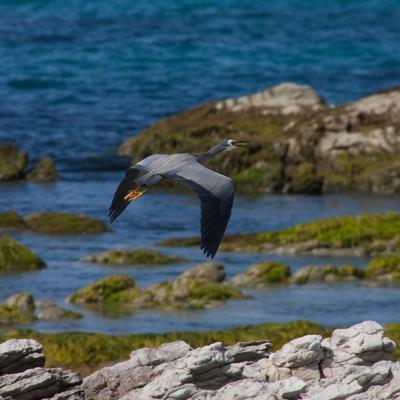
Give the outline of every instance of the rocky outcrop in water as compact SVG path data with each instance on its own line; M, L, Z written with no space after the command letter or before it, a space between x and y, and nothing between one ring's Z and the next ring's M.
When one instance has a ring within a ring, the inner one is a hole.
M80 387L82 380L79 374L69 371L65 371L60 368L44 368L45 360L42 347L39 343L34 340L26 339L13 339L0 344L0 399L5 400L84 400L85 396L83 391Z
M23 179L39 182L51 182L57 180L58 176L54 160L48 157L41 159L34 165L32 169L27 171L28 163L28 155L14 144L8 143L0 144L0 181L13 181Z
M283 346L281 350L271 354L271 342L265 341L239 343L227 347L220 343L216 343L193 350L187 343L181 341L165 344L157 348L145 348L132 352L129 360L99 370L84 379L82 386L86 393L87 398L98 400L154 400L158 399L171 400L233 400L295 399L326 400L393 400L400 396L400 363L391 361L391 354L395 347L394 342L385 337L382 326L375 322L367 321L347 329L336 329L330 338L324 339L319 335L308 335L295 339Z
M319 95L309 86L285 83L256 94L207 103L163 119L143 131L139 136L127 138L119 149L119 155L129 155L136 161L151 154L185 152L197 153L207 150L209 146L227 138L250 141L250 148L221 155L210 161L208 166L232 177L241 191L249 192L314 193L351 190L356 190L380 193L400 193L400 176L399 172L400 158L400 89L387 90L345 105L327 106Z
M13 211L6 211L4 212L0 212L0 230L27 230L40 233L51 234L88 234L108 232L110 229L101 221L83 214L62 212L51 212L33 213L29 214L24 217Z
M135 281L127 275L111 275L100 279L89 285L78 290L66 300L72 303L90 305L110 306L115 305L124 306L131 311L156 308L167 309L192 309L205 308L217 306L228 300L248 298L234 287L224 282L225 274L223 265L208 261L184 272L172 281L164 281L141 289L137 287Z

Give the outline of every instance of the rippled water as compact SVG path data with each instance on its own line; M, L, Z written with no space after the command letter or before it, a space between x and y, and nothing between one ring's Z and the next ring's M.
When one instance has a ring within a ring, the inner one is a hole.
M56 158L63 180L53 185L38 185L23 183L0 185L0 210L13 208L22 213L45 210L65 210L83 212L104 219L113 192L128 161L114 156L114 150L125 137L135 134L155 120L204 101L251 93L284 81L310 84L332 103L346 102L380 89L397 85L400 79L400 5L395 1L306 1L181 0L145 1L111 0L0 0L0 142L13 141L29 152L32 161L43 155L50 155ZM328 287L316 286L280 288L254 292L252 301L232 302L221 308L192 312L145 312L113 319L86 310L83 321L39 322L31 326L44 330L76 330L112 332L127 332L222 328L236 324L305 318L329 324L345 324L368 318L383 321L396 321L400 295L397 290L356 288L344 285ZM158 240L172 236L192 235L198 232L198 205L195 197L155 191L130 208L114 227L114 232L92 236L57 238L25 233L14 235L40 254L48 262L49 269L17 276L1 276L0 281L0 299L18 290L29 290L39 299L52 298L62 305L65 297L78 288L116 270L105 266L86 265L79 262L81 256L116 247L153 246ZM237 197L229 232L274 229L321 217L373 210L400 210L398 197L359 195L328 195L323 197L267 196L256 198ZM157 268L122 268L117 271L131 274L140 286L175 277L185 269L204 260L201 252L196 249L166 249L167 253L188 255L191 263ZM217 260L223 262L230 277L266 255L219 253ZM309 263L344 262L339 260L275 257L290 264L293 270ZM348 260L363 266L365 260Z
M27 233L21 233L15 236L46 260L49 269L18 275L5 275L0 278L0 293L5 296L19 290L29 291L38 299L53 299L63 306L74 307L63 302L73 291L94 280L112 273L126 273L133 277L140 287L174 278L186 269L205 260L199 248L161 248L166 253L186 256L190 262L170 266L148 267L123 267L119 268L81 263L79 259L83 256L114 248L127 247L154 246L159 240L171 237L197 234L199 227L199 212L197 199L191 195L152 192L128 208L124 214L113 226L114 232L95 235L57 237ZM258 323L268 321L287 321L300 318L313 320L326 324L346 324L371 318L384 322L396 320L400 297L399 289L355 287L351 285L311 285L296 287L280 287L248 292L254 300L234 301L222 307L208 310L184 312L142 312L110 319L110 314L76 308L85 313L85 318L77 321L55 322L37 322L31 326L43 330L68 330L101 331L110 333L127 332L216 329L246 323ZM369 211L400 210L400 197L355 195L298 196L277 196L272 195L255 198L237 197L228 232L274 229L318 218ZM114 182L60 182L53 185L18 184L1 186L4 194L0 199L0 208L5 209L12 203L17 211L23 214L35 210L61 209L71 211L78 210L103 219L114 187ZM276 259L289 264L293 271L308 264L340 263L347 262L363 267L367 260L355 258L301 257L279 256L245 253L221 253L217 254L216 260L224 264L228 278L241 271L253 262L269 259Z

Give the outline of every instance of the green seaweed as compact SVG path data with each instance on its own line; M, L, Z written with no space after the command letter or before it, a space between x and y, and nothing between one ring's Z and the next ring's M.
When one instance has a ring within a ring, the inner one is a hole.
M374 279L379 278L384 276L388 276L392 282L400 282L400 255L396 254L387 254L389 255L384 255L371 260L368 264L365 272L368 279Z
M155 265L177 263L185 261L185 258L181 257L165 255L152 249L139 248L137 249L122 249L109 251L93 256L84 257L82 261L94 263L103 263L115 266L126 265Z
M0 229L22 229L26 228L26 225L23 219L19 214L14 211L6 211L0 213Z
M31 230L49 234L73 234L96 233L108 232L110 230L100 221L81 214L50 212L45 212L43 213L37 213L28 215L25 219L26 223Z
M27 248L14 239L3 235L0 239L0 272L21 272L41 269L46 267L45 263L37 256Z

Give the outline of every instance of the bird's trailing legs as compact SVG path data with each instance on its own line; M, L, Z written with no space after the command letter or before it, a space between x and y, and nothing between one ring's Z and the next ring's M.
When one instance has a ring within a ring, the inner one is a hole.
M138 189L133 189L129 190L127 194L124 196L124 200L126 200L130 202L135 200L142 196L148 189L148 187L144 186L142 186Z

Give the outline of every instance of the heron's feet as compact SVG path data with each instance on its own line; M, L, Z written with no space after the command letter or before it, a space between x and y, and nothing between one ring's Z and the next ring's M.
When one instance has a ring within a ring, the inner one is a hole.
M135 189L131 190L125 195L124 199L128 201L133 201L142 196L147 190L146 188L144 189Z

